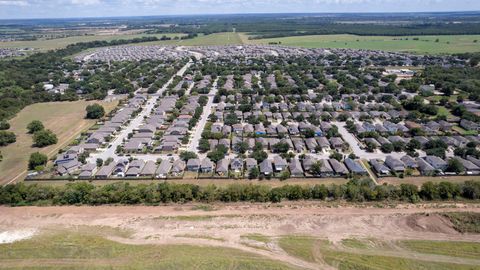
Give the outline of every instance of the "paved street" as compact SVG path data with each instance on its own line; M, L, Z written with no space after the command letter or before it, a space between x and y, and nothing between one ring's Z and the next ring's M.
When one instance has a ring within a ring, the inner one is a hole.
M379 150L373 153L370 153L360 148L360 143L355 136L346 129L346 122L331 122L331 124L337 126L340 134L343 138L345 142L349 144L354 154L358 157L362 159L368 159L366 160L375 159L380 159L385 160L386 156L392 156L399 159L405 155L405 152L393 152L389 154L383 153Z
M109 158L113 158L116 161L125 157L119 156L115 153L117 147L122 144L127 137L131 133L136 129L141 126L145 118L150 116L153 110L159 99L163 93L173 81L176 76L182 76L186 71L194 62L190 61L184 66L173 76L164 85L155 95L151 95L149 96L143 109L135 118L131 120L127 127L122 129L118 135L110 142L110 146L106 149L91 154L87 161L93 163L95 163L97 159L105 160ZM154 160L158 158L157 156L153 156Z
M208 101L203 110L203 112L199 121L194 129L194 133L187 148L189 150L187 151L197 152L197 148L198 148L202 133L208 120L208 116L212 113L213 101L214 97L218 91L217 87L218 79L212 84L212 88L208 95Z

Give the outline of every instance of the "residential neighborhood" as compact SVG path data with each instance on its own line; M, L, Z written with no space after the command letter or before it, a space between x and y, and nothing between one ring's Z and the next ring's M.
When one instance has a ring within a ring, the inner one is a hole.
M147 85L137 90L101 123L83 135L79 142L57 156L53 176L62 179L120 179L124 178L163 179L230 178L234 179L277 178L311 178L392 177L479 174L478 125L471 117L480 117L480 104L470 101L462 101L462 107L469 113L467 118L455 115L451 106L461 106L447 104L445 91L425 82L414 69L388 70L383 67L386 58L390 65L406 66L435 64L463 66L465 62L451 56L433 57L372 51L305 49L277 46L213 46L190 48L180 47L128 46L101 49L78 59L86 64L98 61L135 61L151 58L175 62L178 57L191 58L168 79L153 93ZM439 107L448 112L439 116ZM358 68L352 70L352 60Z

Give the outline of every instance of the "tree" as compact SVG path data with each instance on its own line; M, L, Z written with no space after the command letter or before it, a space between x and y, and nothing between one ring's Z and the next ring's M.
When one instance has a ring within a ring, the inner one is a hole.
M287 153L289 151L290 147L288 143L284 143L280 142L281 143L274 144L272 147L273 152L278 153Z
M390 153L394 150L394 146L391 144L384 144L381 146L381 150L385 153Z
M287 180L291 176L289 171L287 170L286 170L282 172L279 178L281 182L282 181Z
M268 154L265 151L261 150L256 150L258 151L254 151L250 156L250 157L255 159L259 163L263 161L268 158Z
M191 159L194 159L198 157L196 153L187 151L182 151L179 156L181 160L187 161Z
M58 142L57 136L50 130L43 130L35 132L33 139L34 143L34 145L37 147L43 147L55 144Z
M6 121L0 121L0 130L8 130L10 128L10 124Z
M258 178L260 173L258 168L257 167L253 167L250 171L249 173L249 177L250 179L254 179Z
M317 176L321 174L322 172L323 161L318 161L314 163L313 163L310 169L310 171L313 175Z
M96 162L96 166L99 167L103 166L103 159L99 158L97 158Z
M366 148L367 152L374 152L377 147L378 146L374 143L369 141L367 142L366 143Z
M234 148L238 153L242 154L246 153L246 152L248 149L248 143L241 141L242 142L238 142L234 147Z
M341 161L343 159L343 155L340 153L336 151L333 151L330 156L331 159L335 159L339 161Z
M97 103L90 105L89 104L86 108L86 113L87 111L86 118L89 119L98 119L102 118L105 114L105 109L99 104L95 104Z
M0 146L5 146L12 143L16 142L16 136L13 132L7 131L0 131Z
M38 120L33 120L27 125L27 129L29 134L34 134L35 132L44 130L44 126L42 122Z
M45 166L46 165L48 161L48 157L45 155L41 153L37 152L30 154L29 164L28 162L28 168L31 170L38 169L40 165L41 166Z
M450 172L454 172L458 174L464 172L465 170L464 166L463 165L458 159L454 158L453 158L448 161L447 171L446 169L446 171Z
M228 150L224 145L218 145L215 149L215 150L208 153L207 156L211 161L215 162L215 163L224 158Z
M307 129L303 131L302 130L302 135L306 138L313 138L315 136L315 132L311 129Z
M413 151L421 148L421 143L418 141L414 139L413 139L409 141L407 145L407 149Z

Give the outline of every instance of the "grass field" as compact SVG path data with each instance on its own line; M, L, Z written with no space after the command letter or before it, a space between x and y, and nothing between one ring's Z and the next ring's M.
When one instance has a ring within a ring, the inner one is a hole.
M18 113L16 117L9 121L11 125L10 131L14 132L17 136L17 142L1 148L0 149L4 158L0 165L0 183L4 184L14 180L22 180L26 175L27 164L30 154L39 150L50 157L56 154L58 150L66 146L82 132L94 124L93 120L84 119L86 106L94 102L80 101L74 102L64 102L40 103L28 106ZM47 129L51 129L58 137L58 144L40 149L32 147L32 135L26 133L26 126L33 120L38 120L42 121ZM102 103L107 111L111 111L116 105L118 101L109 103Z
M176 36L183 36L183 34L157 34L153 35L147 34L127 34L123 35L97 35L75 36L63 38L51 39L41 39L33 41L22 41L0 42L0 48L34 48L43 51L63 48L71 44L82 42L99 41L108 41L122 39L131 39L145 37L156 37L160 38L165 35L172 38Z
M141 45L171 45L194 46L201 46L224 45L235 45L243 43L242 39L238 33L227 32L223 33L216 33L208 35L200 35L196 38L183 40L158 41L151 42L141 43Z
M434 254L443 255L476 259L480 258L480 243L462 242L452 242L432 241L410 240L408 241L402 241L401 244L408 249L421 253Z
M140 269L161 269L165 270L172 269L233 269L237 270L272 269L297 269L290 266L253 254L230 248L208 247L185 245L134 245L124 244L108 240L99 235L72 233L62 233L58 234L49 234L10 244L0 245L0 268L17 269Z
M337 247L325 240L321 240L306 236L284 236L279 241L279 246L289 254L309 262L326 263L340 270L369 269L373 270L386 269L406 270L419 269L426 270L430 269L434 270L461 269L480 269L480 266L475 264L476 260L470 264L443 262L436 261L436 257L432 257L428 254L444 255L449 256L443 260L449 261L449 258L453 261L462 262L462 258L468 258L477 259L479 243L463 243L455 247L456 242L424 241L411 241L401 242L399 245L405 246L415 253L415 259L413 259L410 253L404 253L386 248L371 248L366 244L362 244L361 241L353 239L355 244L349 245L347 249ZM446 251L450 247L452 248L452 252Z
M295 46L309 48L341 48L364 49L418 53L437 54L452 53L475 52L480 52L480 44L475 40L480 40L480 35L457 35L435 36L412 36L404 37L382 36L360 36L344 34L342 35L320 35L300 36L266 39L250 40L248 35L244 33L223 32L206 35L200 35L194 39L180 40L161 41L141 43L143 45L178 45L191 46L214 45L257 44L268 44L273 42L288 46ZM78 36L48 40L6 42L0 43L0 48L22 48L29 47L38 49L43 51L53 49L63 48L70 44L98 40L130 39L148 36L152 36L161 37L163 34L150 35L146 34L129 34L120 35L100 35ZM172 37L183 34L164 34Z
M254 40L248 40L247 42L253 44L267 44L272 42L281 43L281 45L302 47L309 48L340 48L363 49L419 53L436 54L451 53L480 52L480 43L475 43L474 40L480 40L480 35L460 35L438 36L417 36L401 37L379 36L365 36L345 35L319 35L301 36ZM417 37L419 40L412 40ZM437 38L440 41L436 42ZM247 40L245 37L243 40Z

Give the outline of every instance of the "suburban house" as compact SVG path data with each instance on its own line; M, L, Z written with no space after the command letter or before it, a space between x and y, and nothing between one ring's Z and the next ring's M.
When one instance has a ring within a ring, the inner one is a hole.
M163 160L162 161L156 170L155 174L156 178L164 179L167 178L170 171L172 167L172 163L167 159Z
M272 162L268 159L266 159L259 164L260 172L261 173L266 176L271 175L273 172Z
M299 177L304 176L304 170L303 172L302 166L299 160L295 158L296 159L292 159L289 165L289 169L290 169L291 176L295 177Z
M195 158L196 159L189 159L187 162L186 167L188 171L194 172L198 172L200 168L201 161L199 159Z

